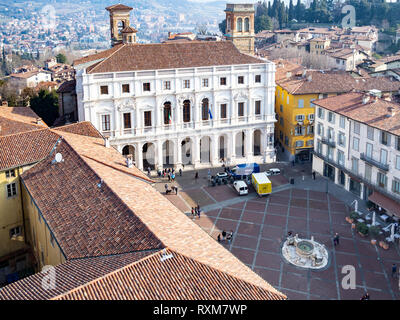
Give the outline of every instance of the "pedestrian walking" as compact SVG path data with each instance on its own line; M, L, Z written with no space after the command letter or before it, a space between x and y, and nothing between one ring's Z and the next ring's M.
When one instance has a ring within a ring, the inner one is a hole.
M338 233L335 233L335 235L333 241L335 246L337 246L339 243L339 237Z
M221 242L221 236L219 233L217 237L218 242Z
M292 166L294 167L295 164L295 160L292 160Z
M195 174L195 179L198 179L199 177L199 175L197 171Z
M196 216L195 215L195 208L192 207L191 210L192 217Z
M178 195L178 187L175 187L176 195Z
M226 240L226 236L227 234L225 230L223 230L222 233L222 240Z
M168 179L169 183L171 180L171 176L172 175L168 174Z
M368 292L366 293L362 296L360 300L370 300L370 296L369 296Z
M233 235L233 230L231 230L227 235L227 239L229 243L232 241Z
M147 168L148 174L149 177L151 175L151 171L150 167Z
M312 176L313 176L313 180L317 179L316 178L316 173L317 172L313 171Z
M396 277L397 273L397 268L396 264L393 263L392 268L392 277Z
M182 169L180 167L179 171L179 175L182 176Z

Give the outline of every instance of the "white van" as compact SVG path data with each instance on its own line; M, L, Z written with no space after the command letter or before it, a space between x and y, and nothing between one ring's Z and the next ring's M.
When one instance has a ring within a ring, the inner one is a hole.
M235 181L233 185L235 189L238 193L240 195L247 195L248 193L248 187L246 183L244 181L240 180L241 181Z
M275 175L279 175L281 173L280 169L276 168L272 168L266 171L267 175L268 176Z

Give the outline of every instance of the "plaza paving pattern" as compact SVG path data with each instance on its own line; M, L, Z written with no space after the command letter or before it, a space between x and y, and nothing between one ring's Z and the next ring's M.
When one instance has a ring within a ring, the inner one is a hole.
M276 176L272 178L274 193L270 196L259 198L251 187L249 195L239 197L230 184L210 187L204 177L195 181L190 173L174 184L181 186L178 195L167 195L168 199L189 216L190 207L200 204L203 212L200 219L196 218L192 220L205 230L214 240L222 230L234 231L234 238L231 243L220 242L249 267L292 300L340 299L344 300L353 299L358 300L367 290L372 300L384 299L389 300L400 299L399 281L391 276L391 267L393 263L400 267L400 251L398 245L391 245L389 251L370 244L370 237L362 238L345 220L345 216L349 209L345 203L326 191L325 185L321 183L321 192L308 189L300 189L298 185L288 185L288 178ZM315 240L325 245L331 255L328 267L323 270L306 270L292 265L285 261L279 250L289 230L301 237L310 238L314 236ZM341 271L344 265L353 265L356 270L356 289L343 290L341 283L344 276ZM340 236L340 243L336 248L333 244L333 236L337 231ZM156 187L161 191L165 182L160 182ZM304 171L300 170L298 175L300 180Z
M323 192L295 189L290 188L263 198L254 198L235 204L210 211L194 221L198 224L214 238L223 230L234 230L234 238L232 242L223 244L227 248L247 265L279 290L286 294L291 299L359 299L367 290L372 299L400 299L398 280L391 277L391 269L392 263L400 264L400 255L397 247L392 245L389 250L384 250L371 244L368 238L364 239L351 229L350 225L345 221L345 215L348 209L341 201ZM281 245L286 237L288 231L292 231L302 237L309 238L314 235L315 240L324 244L330 253L331 259L328 268L322 271L305 270L291 265L284 260L280 252ZM353 265L356 270L356 289L343 290L341 286L342 278L346 275L341 272L343 265ZM336 231L340 236L340 244L335 248L332 240ZM218 198L217 193L213 193L214 197Z

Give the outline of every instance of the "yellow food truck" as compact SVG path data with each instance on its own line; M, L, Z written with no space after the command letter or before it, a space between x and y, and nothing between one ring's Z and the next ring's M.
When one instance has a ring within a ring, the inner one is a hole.
M259 173L253 173L252 176L252 183L258 195L261 196L270 194L272 191L272 184L267 175L266 172L261 172Z

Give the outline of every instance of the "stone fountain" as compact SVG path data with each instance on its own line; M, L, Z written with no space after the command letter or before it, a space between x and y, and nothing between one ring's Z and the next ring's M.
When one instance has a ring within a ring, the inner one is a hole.
M284 243L282 249L282 253L285 259L290 263L296 266L304 268L315 269L319 269L324 268L328 263L329 259L329 255L324 245L319 243L314 240L314 236L309 239L300 239L297 234L294 236L289 236Z

